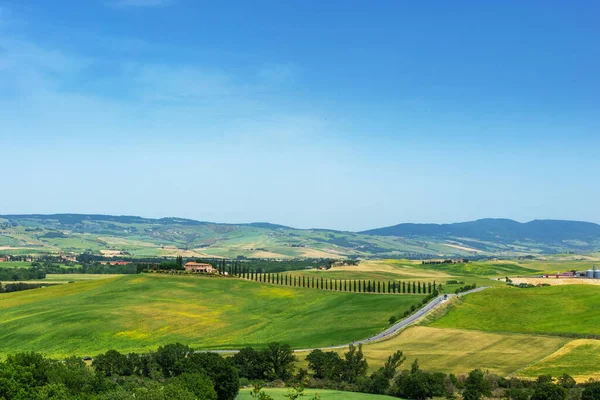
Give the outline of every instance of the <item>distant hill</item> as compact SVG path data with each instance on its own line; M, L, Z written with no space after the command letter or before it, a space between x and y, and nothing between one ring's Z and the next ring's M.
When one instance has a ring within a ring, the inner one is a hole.
M86 251L116 257L127 255L146 257L183 255L189 257L306 258L343 258L348 257L391 258L509 257L567 252L586 253L600 250L600 225L585 222L542 220L521 223L506 219L490 219L450 224L403 224L360 232L347 232L324 229L300 229L264 222L234 224L218 223L171 217L156 219L133 216L119 216L87 214L0 215L0 254L31 254Z
M508 219L481 219L477 221L447 224L402 224L359 232L363 234L383 236L414 237L434 237L438 238L449 237L460 237L505 243L519 241L535 241L545 243L562 243L566 241L575 241L592 242L600 239L600 225L587 222L556 220L536 220L525 223L521 223Z

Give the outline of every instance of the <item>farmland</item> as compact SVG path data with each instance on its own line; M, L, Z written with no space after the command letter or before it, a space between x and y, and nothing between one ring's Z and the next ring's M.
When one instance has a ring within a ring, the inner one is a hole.
M33 290L3 295L0 304L2 319L0 326L0 354L22 350L40 351L53 356L96 354L111 348L127 351L140 351L153 349L160 345L177 341L199 348L238 348L248 345L262 346L271 341L285 342L297 347L314 347L346 343L373 335L387 326L390 315L400 313L419 302L421 295L382 295L341 293L268 285L234 279L177 277L149 274L118 277Z
M417 358L422 368L426 370L459 374L478 368L484 368L494 373L506 376L514 374L522 368L552 353L564 344L568 342L567 338L544 336L532 336L521 334L502 334L477 331L454 329L444 329L420 326L414 326L405 330L400 334L388 340L363 345L363 350L372 370L382 367L388 356L397 350L402 350L407 358L402 368L408 368L413 361ZM337 350L340 354L347 350Z
M569 336L595 336L599 334L598 329L600 325L600 315L597 311L600 306L600 286L582 285L574 286L564 285L523 289L507 287L491 289L465 297L447 315L431 324L431 326L443 328L471 329L484 331L541 334L553 334Z
M95 254L118 255L122 252L138 257L173 256L181 254L187 257L215 257L234 258L238 256L250 258L337 258L352 257L375 258L435 258L458 257L497 257L539 256L571 250L591 252L600 249L600 241L589 240L586 228L574 223L573 228L564 239L580 238L580 241L558 240L543 233L557 228L559 237L562 231L560 222L529 227L539 234L537 241L528 240L525 244L519 235L499 235L490 237L490 231L503 226L503 221L483 220L465 223L473 228L468 237L440 234L435 230L408 230L397 236L389 236L378 230L363 232L346 232L324 229L300 229L268 223L229 224L206 222L177 218L152 219L128 216L60 214L56 215L10 215L0 217L0 254L5 252L11 255L90 251Z
M558 376L566 371L570 374L575 376L580 380L586 380L590 378L600 378L600 340L594 340L578 339L570 342L560 349L522 370L520 374L525 376L534 377L544 374L549 374L553 376Z

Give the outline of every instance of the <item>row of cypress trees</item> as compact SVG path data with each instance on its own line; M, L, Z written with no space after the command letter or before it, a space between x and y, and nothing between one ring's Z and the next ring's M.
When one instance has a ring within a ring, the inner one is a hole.
M334 291L362 293L387 293L410 294L431 294L436 282L420 282L365 280L339 280L321 277L313 277L276 273L259 273L253 270L246 268L239 270L233 268L232 275L245 279L259 282L285 286L309 288Z

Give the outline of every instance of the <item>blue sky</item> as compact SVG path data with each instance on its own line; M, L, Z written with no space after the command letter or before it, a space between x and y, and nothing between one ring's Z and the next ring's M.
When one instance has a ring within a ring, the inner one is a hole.
M600 31L598 2L362 1L277 1L105 0L43 2L30 0L0 1L0 161L2 176L0 214L73 212L139 215L149 217L175 216L221 222L267 221L306 228L317 227L358 230L406 222L453 222L488 217L505 217L523 221L540 218L600 221L598 173L600 169Z

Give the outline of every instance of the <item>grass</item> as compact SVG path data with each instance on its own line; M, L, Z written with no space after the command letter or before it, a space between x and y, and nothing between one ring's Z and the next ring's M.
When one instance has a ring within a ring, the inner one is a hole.
M325 400L377 400L396 399L398 398L383 395L379 395L332 390L318 389L305 389L304 396L303 398L308 399L312 398L318 392L320 399ZM284 388L266 388L262 390L275 400L284 400L288 398L284 397L288 390ZM235 400L251 400L250 389L248 388L242 388Z
M451 328L470 329L486 331L540 334L552 334L583 337L599 335L600 317L600 287L589 285L566 285L523 289L508 287L495 288L468 295L443 317L431 323L430 326L442 328Z
M528 377L536 377L542 374L549 374L555 377L559 376L566 372L570 374L580 381L584 381L591 378L596 379L600 378L600 340L593 340L580 339L578 340L573 340L557 351L520 371L520 375Z
M569 340L567 338L544 336L532 336L521 334L502 334L468 330L444 329L418 326L414 326L405 330L400 334L388 340L370 344L363 345L363 351L372 371L383 365L389 355L398 350L403 351L407 359L399 370L408 369L416 358L423 370L460 374L467 373L473 369L480 368L505 376L510 375L532 363L552 353ZM308 353L299 353L298 356L303 360ZM306 369L305 361L301 366ZM347 350L340 350L340 355Z
M278 341L302 348L341 344L368 337L384 329L390 316L401 313L421 300L421 296L387 295L340 293L269 285L234 279L183 277L146 274L118 277L0 295L0 354L26 350L39 351L51 356L92 355L114 348L123 351L146 351L168 343L181 342L197 348L239 348L247 345L260 346L272 341Z
M32 267L30 262L18 261L7 261L3 262L0 262L0 268L28 268Z

